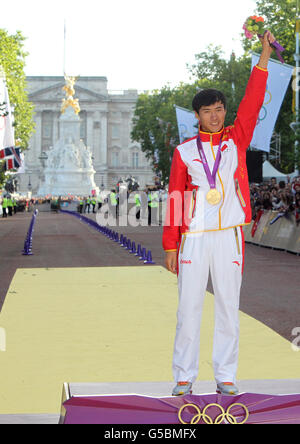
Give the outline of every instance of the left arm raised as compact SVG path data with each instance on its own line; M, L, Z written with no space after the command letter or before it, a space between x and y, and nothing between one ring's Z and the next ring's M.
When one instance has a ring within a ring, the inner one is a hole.
M256 125L260 110L263 104L264 100L268 75L267 69L269 60L273 50L271 44L275 41L274 37L268 30L261 39L263 49L258 63L252 72L246 89L245 95L239 107L232 131L233 137L238 147L244 151L246 151L252 139L254 130Z

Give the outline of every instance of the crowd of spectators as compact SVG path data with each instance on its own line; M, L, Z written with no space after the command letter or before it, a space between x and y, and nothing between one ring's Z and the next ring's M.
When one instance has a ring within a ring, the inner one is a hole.
M276 211L281 215L288 216L294 213L297 225L300 223L300 176L286 182L284 181L279 181L274 177L260 184L252 183L250 185L250 195L253 219L255 220L257 215L260 210L271 211Z

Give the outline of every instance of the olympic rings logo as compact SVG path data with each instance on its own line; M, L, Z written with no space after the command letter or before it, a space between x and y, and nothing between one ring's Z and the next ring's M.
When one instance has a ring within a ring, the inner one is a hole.
M258 119L257 124L258 124L262 121L267 117L267 110L266 105L270 104L272 100L272 95L271 93L267 88L265 96L265 100L261 109ZM268 95L269 97L266 96ZM268 89L268 86L267 87Z
M265 119L267 116L267 110L265 106L262 106L261 110L260 111L258 119L258 123L259 123L264 120L265 120Z
M231 424L245 424L249 417L249 411L247 407L243 404L239 403L235 403L229 406L225 412L224 408L222 406L216 403L212 403L204 407L203 412L197 405L193 404L186 404L181 407L178 413L178 417L182 425L183 424L189 424L183 420L182 415L183 411L187 408L191 408L195 409L196 413L192 418L190 424L197 424L199 423L201 419L207 424L221 424L225 420ZM236 406L241 407L244 411L245 415L242 421L238 422L236 417L230 412ZM207 410L211 407L217 407L221 412L214 420L207 414Z
M265 98L266 99L266 95L268 94L269 95L269 99L266 100L265 99L265 103L264 101L263 105L268 105L272 100L272 95L271 93L267 88Z

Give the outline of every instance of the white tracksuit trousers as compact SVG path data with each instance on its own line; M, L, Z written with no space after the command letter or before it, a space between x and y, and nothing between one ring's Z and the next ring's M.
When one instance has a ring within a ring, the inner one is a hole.
M200 328L203 303L206 292L209 273L210 271L215 299L215 323L213 353L213 365L216 382L236 382L236 376L238 361L239 335L239 303L243 263L243 243L242 226L225 230L183 235L178 257L179 274L178 278L179 300L176 333L173 358L173 373L175 381L188 381L193 382L197 379L199 368L200 336Z

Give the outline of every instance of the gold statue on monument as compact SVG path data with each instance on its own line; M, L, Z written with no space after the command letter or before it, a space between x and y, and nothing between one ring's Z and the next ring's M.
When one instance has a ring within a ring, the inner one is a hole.
M61 113L63 114L68 107L72 107L77 115L78 113L79 115L80 109L78 99L74 99L75 91L74 87L75 83L78 78L73 76L67 76L66 73L64 77L66 82L65 87L61 88L65 91L66 95L66 99L65 97L62 102Z

